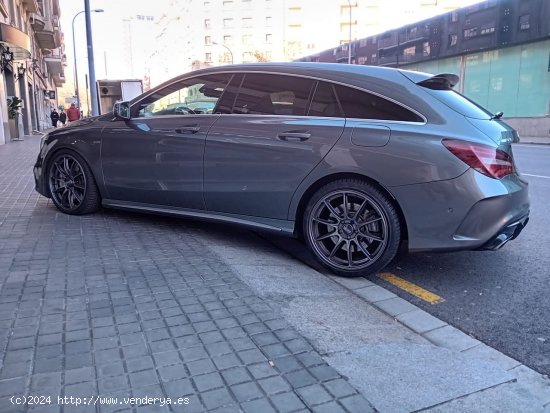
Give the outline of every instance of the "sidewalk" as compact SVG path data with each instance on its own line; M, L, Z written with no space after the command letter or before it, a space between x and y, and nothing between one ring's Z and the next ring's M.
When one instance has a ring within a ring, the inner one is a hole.
M24 141L0 145L0 412L82 412L307 412L550 412L550 380L446 324L365 279L348 279L325 275L296 260L255 233L226 226L108 210L82 217L60 214L50 202L33 191L32 169L41 136L27 136ZM122 396L186 399L188 404L131 405L123 401ZM9 398L14 395L52 396L52 404L36 406L13 405ZM92 405L58 404L58 396L93 399ZM101 404L97 397L119 397L117 404ZM283 239L284 248L293 248L293 241Z

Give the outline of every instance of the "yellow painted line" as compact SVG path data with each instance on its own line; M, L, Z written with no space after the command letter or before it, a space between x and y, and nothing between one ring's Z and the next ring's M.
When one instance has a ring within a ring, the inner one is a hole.
M391 273L385 272L376 274L380 278L401 289L431 304L436 304L444 302L446 300L441 297L427 290L397 276Z

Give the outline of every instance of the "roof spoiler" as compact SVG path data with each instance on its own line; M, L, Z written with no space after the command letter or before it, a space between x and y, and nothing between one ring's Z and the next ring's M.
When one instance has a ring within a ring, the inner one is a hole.
M453 88L459 81L459 77L455 74L449 74L445 73L443 74L438 74L427 79L421 81L417 83L420 86L436 90L449 90Z

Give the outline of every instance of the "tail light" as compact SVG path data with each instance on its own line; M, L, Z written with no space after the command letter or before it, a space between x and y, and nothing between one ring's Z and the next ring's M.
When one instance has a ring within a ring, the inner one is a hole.
M442 143L453 154L472 168L483 174L492 178L499 179L516 172L514 161L512 156L503 150L490 146L477 143L459 140L447 139L443 139Z

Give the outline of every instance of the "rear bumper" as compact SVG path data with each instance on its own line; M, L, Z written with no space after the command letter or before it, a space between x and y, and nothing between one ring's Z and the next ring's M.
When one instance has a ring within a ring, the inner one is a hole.
M497 250L503 247L507 242L516 238L527 224L529 220L528 216L523 218L510 224L505 227L493 238L481 247L480 250Z
M471 169L455 179L408 186L390 188L402 208L407 223L409 251L448 251L490 249L498 249L508 241L518 236L528 220L530 204L528 194L528 184L516 175L510 175L500 180L489 178Z

